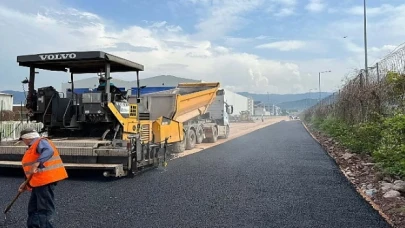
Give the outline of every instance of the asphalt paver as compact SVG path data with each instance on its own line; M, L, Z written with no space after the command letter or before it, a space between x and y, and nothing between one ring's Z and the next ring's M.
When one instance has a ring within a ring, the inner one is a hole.
M361 198L340 171L334 162L310 136L299 121L284 121L189 156L170 161L168 167L146 172L134 178L107 179L90 172L72 172L69 180L59 183L55 191L57 212L54 218L55 227L121 227L284 227L349 227L368 228L389 226L369 204ZM0 203L5 206L13 198L22 179L19 174L7 175L3 173L0 177L1 192ZM12 224L6 227L24 227L27 215L26 211L29 194L22 194L9 213L9 219Z

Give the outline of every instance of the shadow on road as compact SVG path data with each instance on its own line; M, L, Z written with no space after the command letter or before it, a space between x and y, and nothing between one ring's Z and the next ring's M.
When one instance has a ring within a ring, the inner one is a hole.
M70 180L80 181L84 181L89 182L87 181L102 182L109 182L118 180L121 178L105 177L103 175L103 171L91 170L71 170L69 169L67 170L69 177ZM24 178L24 174L22 170L23 169L15 168L0 168L0 177L11 178Z
M156 169L149 169L139 173L133 177L107 177L103 176L103 170L94 170L82 169L84 170L76 169L67 169L69 180L78 181L89 182L111 182L118 181L123 179L127 179L136 178L141 176L146 173L155 172L162 172L162 168L160 167ZM0 177L14 179L18 178L19 179L24 179L24 174L22 169L16 168L0 168Z

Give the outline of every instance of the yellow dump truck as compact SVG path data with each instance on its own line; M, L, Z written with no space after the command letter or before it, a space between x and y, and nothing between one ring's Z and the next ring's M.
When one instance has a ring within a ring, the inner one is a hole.
M76 52L48 53L32 55L18 56L17 61L19 65L29 68L28 92L26 106L29 111L29 120L43 123L44 127L41 133L46 134L56 145L67 168L104 170L104 176L132 176L137 173L148 168L156 168L166 156L166 149L172 145L176 148L186 144L185 135L189 133L184 126L188 124L188 120L197 118L205 113L217 95L220 83L203 83L181 84L169 93L163 94L152 94L141 97L139 93L135 96L127 96L124 91L120 91L110 84L111 73L135 71L139 89L139 72L144 70L143 65L100 51L91 52ZM65 71L69 70L71 78L71 91L65 96L51 86L35 89L36 69L55 71ZM17 141L2 141L0 145L0 167L20 167L20 161L26 149L25 145ZM100 85L97 90L80 94L74 94L74 77L78 74L97 73L105 83ZM208 125L198 125L205 128L205 133L203 137L210 138ZM212 140L216 140L215 130L212 126L213 135Z
M177 138L173 140L169 139L169 143L171 143L171 152L180 153L186 150L194 149L195 145L204 142L212 143L216 142L218 138L228 138L230 131L228 115L233 113L233 106L226 103L224 97L224 89L219 89L220 83L181 83L176 88L155 93L151 93L141 96L141 103L147 112L151 114L151 119L157 119L163 116L182 124L182 131L185 139L179 141ZM138 96L129 96L129 103L134 103ZM163 140L163 136L157 138L157 141ZM165 132L161 132L162 135L169 135Z

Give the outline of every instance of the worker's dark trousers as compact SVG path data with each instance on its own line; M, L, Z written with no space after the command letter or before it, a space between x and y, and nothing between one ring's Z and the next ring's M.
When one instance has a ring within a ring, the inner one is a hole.
M33 188L32 191L28 206L28 213L27 228L53 228L50 222L51 217L55 211L54 200L54 189L56 184L54 183L47 185Z

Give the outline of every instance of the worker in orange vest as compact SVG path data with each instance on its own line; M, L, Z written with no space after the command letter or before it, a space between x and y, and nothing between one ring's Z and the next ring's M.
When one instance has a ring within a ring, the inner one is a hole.
M28 206L28 215L27 226L28 228L41 227L52 228L50 220L55 211L54 198L54 190L56 183L69 177L68 176L58 151L52 141L45 138L40 137L39 133L34 129L28 128L21 131L20 138L28 147L22 159L22 165L26 178L31 178L27 185L22 184L19 188L19 192L27 191L31 191L31 195Z

